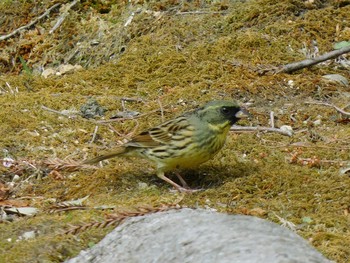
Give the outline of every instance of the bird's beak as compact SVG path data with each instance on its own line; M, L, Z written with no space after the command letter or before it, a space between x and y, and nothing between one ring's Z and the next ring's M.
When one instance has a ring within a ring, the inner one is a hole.
M241 108L240 111L238 111L235 115L235 117L240 119L241 118L249 118L253 116L246 110L247 109Z

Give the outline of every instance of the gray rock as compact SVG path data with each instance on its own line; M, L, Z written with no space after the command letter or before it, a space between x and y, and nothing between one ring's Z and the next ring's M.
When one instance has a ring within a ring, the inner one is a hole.
M129 219L118 227L91 249L82 252L75 258L65 261L69 263L83 263L92 262L97 263L126 262L130 263L137 262L166 262L235 263L265 263L284 263L331 262L299 236L288 229L265 220L250 216L222 214L205 210L182 209L148 215Z

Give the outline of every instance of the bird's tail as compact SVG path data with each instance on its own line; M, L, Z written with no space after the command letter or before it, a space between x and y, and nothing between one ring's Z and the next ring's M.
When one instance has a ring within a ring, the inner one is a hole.
M111 152L95 157L95 158L84 161L83 164L92 164L97 163L103 160L108 159L115 157L119 155L125 154L127 151L127 147L121 146L114 150L116 151Z

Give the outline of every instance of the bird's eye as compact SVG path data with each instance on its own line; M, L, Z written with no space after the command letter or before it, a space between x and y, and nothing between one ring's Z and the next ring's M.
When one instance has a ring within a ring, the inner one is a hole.
M221 111L223 114L228 114L230 112L229 108L225 107L223 107L222 106Z

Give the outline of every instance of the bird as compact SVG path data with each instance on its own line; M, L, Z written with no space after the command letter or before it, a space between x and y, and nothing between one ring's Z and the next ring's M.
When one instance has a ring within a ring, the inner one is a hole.
M132 138L127 142L104 154L83 162L83 164L94 164L106 159L112 158L118 156L135 156L144 158L154 162L156 165L156 173L158 177L171 185L180 192L192 192L196 190L190 189L185 181L180 174L175 172L182 185L181 186L165 176L165 173L182 169L192 169L209 160L224 146L226 138L231 126L244 117L248 117L249 113L245 109L241 108L236 101L216 100L206 103L204 106L183 114L140 133Z

